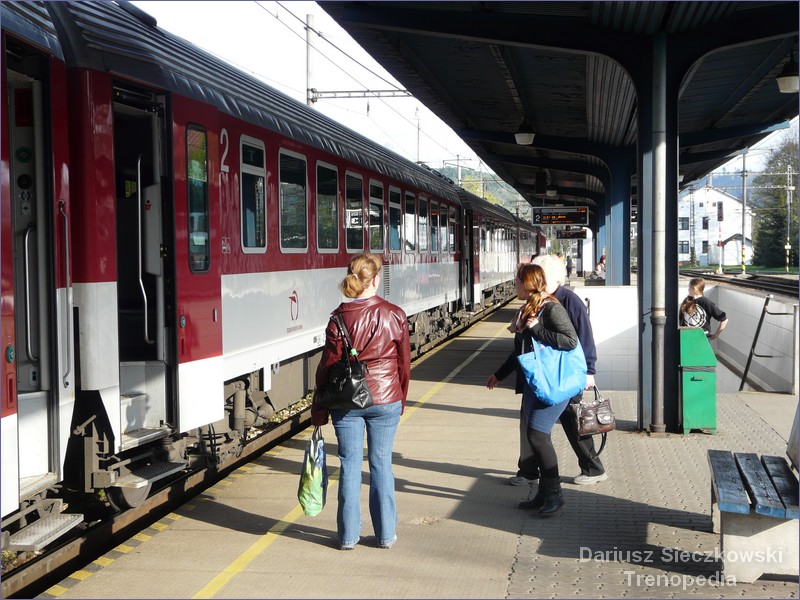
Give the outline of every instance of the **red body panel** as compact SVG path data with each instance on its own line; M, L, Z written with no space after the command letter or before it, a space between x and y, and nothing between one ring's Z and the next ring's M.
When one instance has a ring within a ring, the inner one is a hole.
M74 283L113 282L117 277L113 150L113 135L111 81L108 75L92 71L74 70L69 73L71 110L68 117L64 115L61 121L70 123L70 148L73 185L72 194L73 217L71 221L73 256L72 278Z

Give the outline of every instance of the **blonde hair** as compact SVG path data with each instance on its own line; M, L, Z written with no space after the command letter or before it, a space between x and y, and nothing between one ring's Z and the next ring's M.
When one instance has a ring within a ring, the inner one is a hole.
M523 285L525 290L530 293L525 305L521 314L521 321L524 323L529 318L538 314L544 304L547 297L547 283L544 270L541 266L534 264L524 264L519 267L517 277ZM554 297L552 300L557 301Z
M348 266L348 273L340 284L340 289L345 296L349 298L356 298L362 294L380 272L382 265L381 257L371 254L361 254L353 257Z

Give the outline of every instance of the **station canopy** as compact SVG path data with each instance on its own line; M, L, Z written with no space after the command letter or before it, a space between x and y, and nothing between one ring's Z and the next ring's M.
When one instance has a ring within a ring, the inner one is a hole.
M796 82L798 2L585 2L577 1L535 2L323 2L319 5L408 90L453 129L490 168L535 206L582 204L594 207L604 201L603 169L608 169L608 155L625 151L635 162L642 89L653 66L654 40L660 39L667 52L667 74L677 92L676 130L679 137L678 170L682 188L719 167L798 115L798 93L782 93L775 79L793 68ZM515 135L526 130L535 135L531 145L518 145ZM637 194L634 176L631 190L632 214L636 213Z

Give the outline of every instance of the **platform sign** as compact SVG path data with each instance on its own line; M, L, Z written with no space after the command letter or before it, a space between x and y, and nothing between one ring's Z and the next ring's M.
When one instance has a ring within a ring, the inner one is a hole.
M588 207L584 206L575 206L577 207L533 208L533 225L588 225Z
M586 229L567 229L561 230L561 229L556 231L556 239L587 239L587 233Z

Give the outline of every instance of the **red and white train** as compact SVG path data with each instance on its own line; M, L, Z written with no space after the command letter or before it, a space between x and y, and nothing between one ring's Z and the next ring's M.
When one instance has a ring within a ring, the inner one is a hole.
M539 249L536 230L507 211L464 191L436 173L411 163L158 28L150 17L126 2L2 2L2 91L0 286L2 321L2 548L38 550L81 521L78 498L104 492L116 506L135 506L145 499L154 480L198 464L223 465L241 452L249 430L309 393L330 310L342 300L336 287L352 254L369 251L384 257L383 295L406 310L417 355L487 307L512 297L515 266Z

